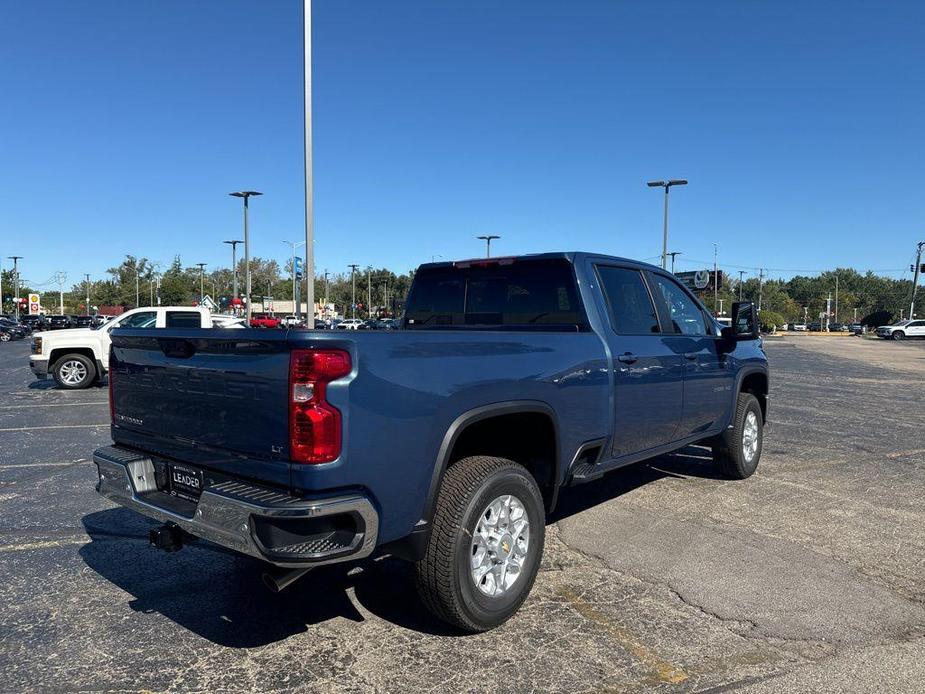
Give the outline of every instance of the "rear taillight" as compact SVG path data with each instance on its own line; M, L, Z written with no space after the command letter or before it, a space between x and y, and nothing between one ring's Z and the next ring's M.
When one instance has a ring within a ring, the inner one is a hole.
M351 373L351 360L348 352L341 350L318 350L298 349L291 352L289 388L290 442L290 458L296 462L313 464L331 462L340 455L342 420L340 411L326 401L326 384Z

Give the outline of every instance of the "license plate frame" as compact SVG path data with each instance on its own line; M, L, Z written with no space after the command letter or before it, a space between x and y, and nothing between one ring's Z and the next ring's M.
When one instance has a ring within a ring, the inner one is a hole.
M168 475L169 493L173 496L192 502L198 502L203 488L203 471L181 464L168 463Z

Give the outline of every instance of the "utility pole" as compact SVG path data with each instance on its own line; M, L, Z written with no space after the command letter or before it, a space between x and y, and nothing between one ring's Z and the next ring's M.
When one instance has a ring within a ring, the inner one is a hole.
M86 283L86 304L85 306L87 314L89 315L90 309L90 275L85 273Z
M355 273L359 266L356 264L352 264L348 266L351 271L352 292L351 311L351 318L356 318L356 299L355 301L356 290Z
M324 288L325 286L324 295L324 303L327 304L328 302L328 296L329 292L328 281L329 272L325 269L324 274Z
M56 279L59 285L59 307L60 315L64 315L63 294L63 287L66 280L66 273L62 272L58 272L56 275Z
M244 242L241 240L226 240L222 242L232 246L232 262L233 284L233 299L239 298L238 289L236 254L236 245Z
M739 270L739 274L740 276L738 290L739 288L739 302L742 302L743 296L743 284L744 280L743 279L745 272L744 270Z
M838 307L839 285L839 277L836 270L835 281L835 309L834 314L835 322L838 323Z
M149 306L153 307L154 303L154 277L152 276L149 280Z
M477 237L478 239L486 241L486 258L490 258L490 245L492 240L502 238L497 235L482 235Z
M808 320L808 306L803 306L804 316L804 325L807 324Z
M763 267L759 271L759 283L758 288L759 292L758 305L758 312L762 311L762 297L763 275Z
M20 316L19 287L20 283L18 268L18 260L24 258L21 256L9 256L8 258L13 260L14 264L13 273L13 280L14 284L13 288L14 296L14 308L15 318L18 323Z
M135 306L137 309L140 305L140 293L139 274L139 270L138 261L136 258L135 262L135 266L136 294L136 299Z
M832 295L830 290L827 297L826 305L825 324L824 332L829 332L830 316L831 313Z
M925 241L920 241L917 245L917 252L914 273L912 295L909 317L911 319L915 317L915 303L918 285L918 279L922 266L922 261L923 249L925 249Z
M682 254L682 252L668 252L670 253L666 254L671 256L671 273L674 274L675 270L675 257L678 255Z

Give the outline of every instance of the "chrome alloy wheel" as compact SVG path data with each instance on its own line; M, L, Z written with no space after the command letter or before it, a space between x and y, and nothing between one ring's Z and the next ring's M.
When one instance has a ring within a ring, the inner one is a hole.
M497 597L509 590L519 578L528 554L530 541L530 527L529 518L522 502L514 495L502 495L490 502L477 519L472 538L470 565L472 579L478 589L487 596Z
M87 376L87 370L85 366L82 362L75 360L68 360L62 364L59 370L59 374L62 381L66 384L71 386L75 386L81 383Z
M749 411L746 416L742 436L743 440L742 445L743 455L747 463L751 463L757 453L759 436L759 426L757 416L754 411Z

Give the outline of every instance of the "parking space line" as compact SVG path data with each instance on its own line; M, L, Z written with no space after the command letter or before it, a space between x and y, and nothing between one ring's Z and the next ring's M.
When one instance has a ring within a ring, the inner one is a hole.
M53 462L31 463L4 465L0 464L0 473L4 470L11 469L41 467L45 467L49 466L54 467L63 467L77 465L81 463L90 463L89 459L81 459L73 462Z
M578 614L602 628L620 644L625 650L650 669L655 679L659 682L669 684L678 684L690 678L688 674L680 668L662 659L641 643L628 631L615 623L572 590L565 588L560 588L557 592Z
M0 406L0 410L14 410L28 408L53 407L68 406L91 405L101 405L108 404L108 400L104 401L77 402L61 403L32 404L24 405L14 405Z
M90 539L86 536L75 537L56 540L50 540L33 542L14 545L0 546L0 553L4 553L52 548L78 544L86 544Z
M109 427L111 423L107 422L108 423L96 424L60 425L37 426L29 427L0 428L0 432L23 432L37 430L68 429L83 428L92 428Z

